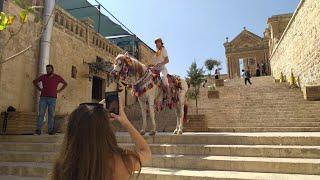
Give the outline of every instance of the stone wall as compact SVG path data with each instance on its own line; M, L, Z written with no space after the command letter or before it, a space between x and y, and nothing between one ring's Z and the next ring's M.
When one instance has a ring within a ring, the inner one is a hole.
M56 109L56 114L63 114L70 113L80 102L91 102L92 81L89 81L88 75L89 71L88 65L82 62L95 62L97 55L107 61L112 61L116 55L124 51L113 44L92 29L89 25L77 20L63 10L58 8L55 15L55 22L52 35L50 58L50 62L55 68L55 72L67 80L68 86L62 93L58 95L58 99ZM0 111L4 110L10 105L14 106L19 111L35 111L36 94L35 89L32 84L32 80L37 77L38 67L39 40L35 42L33 48L22 55L2 65L0 73ZM4 50L4 56L8 57L18 51L26 47L32 43L40 30L40 25L34 22L32 16L28 23L22 28L21 33L12 40ZM4 10L12 14L18 14L19 8L10 1L6 1ZM77 79L71 78L71 70L73 65L77 68ZM106 86L106 90L111 90L115 88L114 83L109 86ZM2 38L8 38L8 32L1 34Z
M89 80L89 68L86 63L96 62L96 57L98 56L107 61L112 61L116 55L124 52L119 47L113 44L96 32L90 26L90 21L81 22L74 18L62 9L58 8L55 14L55 21L52 35L52 39L50 53L50 62L55 68L55 72L63 77L67 81L68 86L58 97L56 108L56 115L62 115L70 113L79 103L92 101L92 81ZM32 48L22 55L0 66L0 111L4 111L10 105L15 107L18 111L29 112L34 112L36 109L36 91L32 83L33 79L37 78L38 70L39 48L39 40L34 43ZM29 21L22 29L20 34L12 39L12 40L4 50L4 56L8 57L31 44L39 33L41 28L39 24L34 22L32 15ZM172 131L176 125L176 118L174 110L165 110L156 114L157 117L158 131ZM140 106L136 102L136 98L132 97L127 90L127 110L128 116L135 126L140 129L142 123ZM141 42L139 49L141 61L147 64L155 52ZM11 14L16 14L21 10L10 1L6 1L5 6L5 11ZM105 82L106 86L105 91L111 91L116 89L116 84ZM71 78L71 72L73 65L77 70L77 78ZM0 33L1 40L8 37L8 32ZM104 74L97 74L100 78L107 79ZM150 120L148 120L148 127L150 127ZM4 43L0 40L0 45ZM125 91L123 91L123 97L124 97ZM124 105L124 98L122 100Z
M156 53L152 50L146 45L142 43L139 43L138 47L139 55L139 60L145 64L147 65L154 64L153 59L155 54Z
M310 85L320 85L320 15L320 1L310 0L302 0L299 5L282 37L279 42L276 46L271 56L271 63L272 73L275 78L280 78L281 73L288 78L290 77L291 71L297 79L299 76L300 83L302 87Z
M275 15L269 18L268 19L267 24L268 22L268 27L266 30L267 34L268 32L269 48L269 54L272 54L274 48L279 41L289 22L292 17L292 13L288 14Z
M20 24L18 20L11 28L1 32L0 34L1 44L0 53L3 54L3 58L7 58L33 44L33 47L22 55L15 58L1 65L0 66L0 110L2 111L6 109L10 105L11 105L22 111L29 111L34 110L35 105L34 104L35 88L31 85L32 81L37 75L37 69L36 69L38 62L37 63L39 49L38 45L39 41L34 41L35 37L38 36L40 29L40 24L34 22L34 17L31 15L28 22L22 27L20 33L11 39L5 48L3 47L5 42L9 39L9 31L10 29L17 33ZM9 1L4 1L4 12L11 15L16 15L20 12L20 8L16 6Z

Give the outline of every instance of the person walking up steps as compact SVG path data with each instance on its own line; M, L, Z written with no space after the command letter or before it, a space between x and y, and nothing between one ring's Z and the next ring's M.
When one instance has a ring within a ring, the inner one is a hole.
M247 85L247 81L251 86L252 84L250 80L251 76L249 71L247 70L242 70L242 74L244 79L245 85Z

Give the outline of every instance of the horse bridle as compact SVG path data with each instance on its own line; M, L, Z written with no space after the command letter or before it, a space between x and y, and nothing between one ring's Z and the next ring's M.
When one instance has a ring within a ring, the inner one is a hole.
M126 87L131 87L138 84L147 78L147 77L149 70L147 69L142 77L135 82L130 84L126 82L127 81L127 77L129 73L130 68L128 71L129 72L123 73L125 71L123 70L125 66L130 66L125 62L125 58L126 58L125 56L121 63L120 69L118 73L119 73L119 82L122 74L126 74L126 76L124 80L125 82L120 82ZM134 71L137 71L136 70L136 66L134 69ZM136 74L136 72L135 72L135 76ZM128 58L130 58L129 56Z

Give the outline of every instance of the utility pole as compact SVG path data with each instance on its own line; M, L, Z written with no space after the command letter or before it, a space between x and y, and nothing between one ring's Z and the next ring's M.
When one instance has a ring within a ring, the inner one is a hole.
M3 9L4 0L0 0L0 11L4 10Z
M100 28L101 14L101 6L99 3L98 8L99 11L98 14L99 12L98 17L98 33L100 33Z
M46 71L46 67L50 62L50 48L51 38L54 20L54 16L53 13L55 5L55 0L45 0L44 3L43 22L44 26L44 30L41 38L40 45L40 55L38 67L38 76L45 73ZM40 94L37 90L37 96L36 100L35 105L36 110L38 110L39 96Z

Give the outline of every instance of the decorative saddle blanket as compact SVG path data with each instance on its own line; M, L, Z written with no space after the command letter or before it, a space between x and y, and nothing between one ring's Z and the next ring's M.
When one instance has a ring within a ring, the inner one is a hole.
M162 91L163 95L163 99L159 99L159 94L155 101L157 111L158 110L160 110L167 106L171 108L175 107L179 100L179 93L181 88L181 79L179 76L173 75L168 74L167 77L169 85L169 88L167 88L163 82L158 69L153 67L149 67L147 71L140 81L136 83L136 84L132 86L132 94L137 97L141 96L145 93L150 89L152 89L155 85L159 87ZM168 89L170 90L171 97L168 96Z

